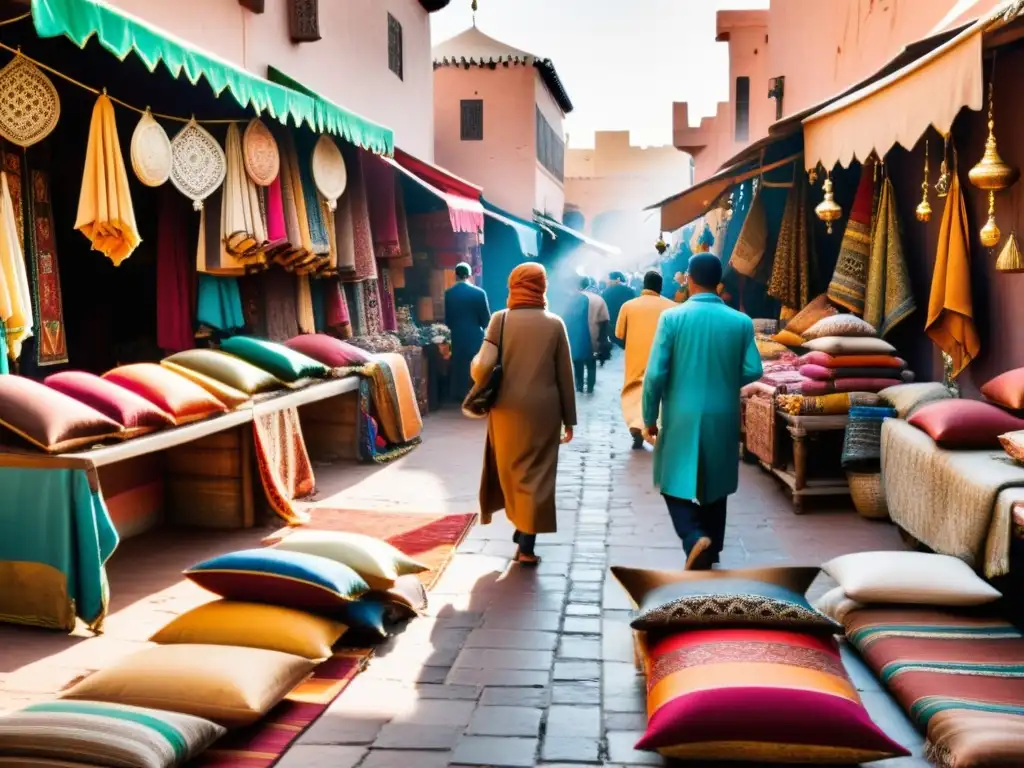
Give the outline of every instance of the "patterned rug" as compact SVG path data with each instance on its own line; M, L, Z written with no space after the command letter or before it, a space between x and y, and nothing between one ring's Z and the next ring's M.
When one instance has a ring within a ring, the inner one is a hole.
M297 738L314 723L366 665L373 653L373 648L343 648L337 650L333 658L319 666L310 679L293 690L286 699L256 725L230 733L190 765L194 768L268 768L278 761ZM431 569L420 576L428 590L437 581L452 558L456 549L475 522L476 514L430 514L351 510L317 510L312 511L313 521L300 529L359 533L387 540L394 546ZM264 539L264 544L271 544L284 538L297 528L287 527Z

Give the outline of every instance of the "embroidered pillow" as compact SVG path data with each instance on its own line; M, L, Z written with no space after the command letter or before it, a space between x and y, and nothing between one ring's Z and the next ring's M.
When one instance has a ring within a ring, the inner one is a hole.
M907 422L925 432L942 447L956 449L980 449L1000 447L999 435L1024 429L1024 421L989 403L960 399L946 399L926 404L916 410Z
M177 353L167 358L162 362L190 369L223 383L233 389L252 395L280 389L284 386L282 382L266 371L249 363L242 359L218 350L206 349L194 349Z
M110 438L123 436L123 427L92 407L34 380L15 375L0 375L0 426L47 452L58 453L84 448Z
M998 405L1011 410L1020 411L1024 410L1024 368L1017 368L999 375L984 384L981 389L981 394L988 400Z
M864 320L852 314L837 314L819 320L802 334L805 339L811 340L829 337L877 337L877 330Z
M820 572L819 567L790 566L768 567L731 570L694 571L672 570L657 570L612 566L610 570L613 576L627 593L634 607L638 607L650 592L661 587L680 583L711 582L726 579L739 579L781 586L799 594L804 594Z
M386 590L391 588L401 575L424 573L429 568L409 557L385 541L361 534L344 532L296 530L288 534L274 548L278 550L319 556L347 565L366 580L371 589Z
M1000 435L999 439L1001 444L1006 453L1015 461L1019 464L1024 464L1024 431L1018 431Z
M284 343L288 348L305 355L331 368L340 368L366 365L372 360L371 356L363 350L353 345L324 334L310 334L297 336Z
M943 384L931 382L933 383L920 383L900 384L886 388L878 393L884 402L897 410L898 418L907 419L919 408L929 403L953 398L951 394Z
M811 351L823 352L833 356L856 355L893 354L897 351L892 345L881 339L864 336L860 337L827 336L806 341L803 347Z
M228 411L226 406L197 384L157 364L141 363L118 367L104 374L103 378L148 400L173 418L177 425L185 424Z
M754 339L760 356L763 360L771 360L789 352L788 348L781 344L764 337Z
M838 314L838 309L828 301L827 294L822 294L814 299L789 320L784 327L784 330L801 337L805 337L805 332L822 319Z
M330 372L327 366L302 353L293 350L282 344L246 336L234 336L223 341L220 347L223 351L236 356L268 372L285 383L293 383L302 379L326 377Z
M742 761L750 764L787 763L851 765L911 754L872 722L844 666L835 638L771 629L718 629L683 632L650 644L647 689L648 725L636 748L705 766L717 761Z
M822 632L830 634L842 631L842 627L813 609L802 594L780 585L742 578L725 578L711 581L682 582L659 587L649 592L641 602L631 626L635 629L647 631L675 629L704 628L721 625L786 629L793 629L806 632Z
M134 393L93 374L79 371L66 371L51 375L44 380L44 385L91 407L125 428L124 437L131 437L152 431L173 426L174 420L146 399Z

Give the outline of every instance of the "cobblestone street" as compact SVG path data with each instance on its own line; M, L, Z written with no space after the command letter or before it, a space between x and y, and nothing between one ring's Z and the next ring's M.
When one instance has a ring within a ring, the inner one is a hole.
M596 394L580 398L580 422L574 442L562 451L559 472L559 533L537 540L543 563L536 571L510 565L512 528L503 519L474 529L431 594L430 617L413 622L378 653L370 665L285 757L283 768L477 765L512 766L569 763L628 765L661 764L660 757L632 750L645 725L643 681L634 671L628 600L606 570L610 564L679 569L685 560L660 498L650 486L650 452L632 452L620 416L618 393L623 369L618 357L600 372ZM333 507L475 510L484 424L467 421L453 409L428 417L424 446L393 466L363 470L354 482L351 467L320 472L321 504ZM776 482L754 467L742 467L740 492L731 498L724 568L780 563L815 564L851 551L903 548L895 528L862 520L846 507L797 517ZM916 757L877 764L905 768L923 767L921 739L868 672L852 656L847 660L870 712L889 734L912 749ZM820 576L810 595L815 598L830 585Z

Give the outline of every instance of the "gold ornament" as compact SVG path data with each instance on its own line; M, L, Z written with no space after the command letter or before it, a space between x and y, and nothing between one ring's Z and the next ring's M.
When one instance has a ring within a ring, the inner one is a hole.
M950 179L950 175L946 159L948 154L949 136L948 134L944 137L943 158L940 165L940 174L935 185L937 196L941 199L947 197L949 189Z
M663 237L664 236L659 236L658 240L655 244L655 248L659 255L663 255L668 248L668 246Z
M477 0L472 0L471 7L472 11L475 13L478 9L478 5Z
M995 270L1006 273L1020 273L1024 272L1024 261L1020 253L1015 233L1011 233L998 258L995 265Z
M826 223L826 230L828 234L832 234L834 222L841 218L843 212L841 208L834 200L833 188L833 184L829 174L827 172L823 187L824 198L822 202L815 208L815 212L819 219Z
M991 249L1000 243L1001 233L996 223L995 216L995 190L989 190L988 195L989 201L988 218L986 223L980 232L980 238L982 245Z
M926 139L924 165L924 178L921 186L922 190L922 199L915 211L918 221L923 222L927 222L931 219L932 209L928 198L929 182L928 184L929 170L929 160L928 153L929 145Z
M808 181L811 186L813 186L817 184L818 177L817 166L807 171Z
M988 135L982 160L968 172L969 178L972 184L981 190L994 191L1003 190L1013 185L1019 177L1019 170L1003 161L998 152L996 139L994 135L993 94L993 84L990 80L989 88Z

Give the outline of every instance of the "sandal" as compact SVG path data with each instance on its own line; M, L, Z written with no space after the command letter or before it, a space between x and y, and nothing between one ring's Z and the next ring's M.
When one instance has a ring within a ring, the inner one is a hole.
M527 555L517 550L513 561L524 566L531 567L535 567L539 565L541 561L541 557L534 555Z

